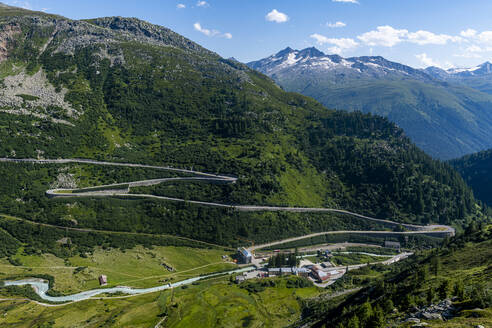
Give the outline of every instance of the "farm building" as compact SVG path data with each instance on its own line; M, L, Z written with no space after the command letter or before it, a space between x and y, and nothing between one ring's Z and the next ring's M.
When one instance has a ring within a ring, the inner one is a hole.
M99 282L101 286L107 285L107 276L105 275L100 275L99 278Z

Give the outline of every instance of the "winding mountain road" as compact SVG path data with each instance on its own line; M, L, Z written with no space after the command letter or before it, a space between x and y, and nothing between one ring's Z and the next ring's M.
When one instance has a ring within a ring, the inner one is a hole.
M286 207L272 206L236 205L209 202L188 200L176 198L144 194L130 194L131 187L149 186L176 181L201 181L211 183L234 183L239 179L231 176L206 173L170 167L128 163L119 163L81 159L24 159L0 158L0 162L11 163L56 164L70 164L74 163L83 164L144 168L169 171L188 174L194 176L152 179L105 185L81 189L51 189L46 191L47 196L52 197L113 197L111 196L138 198L150 198L208 206L230 208L234 210L247 212L262 211L306 212L315 213L337 213L396 227L403 227L408 230L400 232L392 231L331 231L314 233L302 236L284 239L250 247L249 251L313 237L330 234L402 234L406 235L419 234L429 234L442 236L449 235L454 235L455 231L452 227L441 225L422 226L411 224L405 224L388 220L378 219L339 209L327 208ZM222 273L214 273L204 277L195 277L170 285L166 285L145 289L137 289L122 286L106 289L98 289L82 292L78 294L56 297L45 295L49 287L46 282L34 279L28 279L13 281L6 281L5 285L31 285L39 296L45 300L52 301L63 301L74 302L88 299L103 293L123 292L129 296L154 292L191 283L204 278L218 275ZM404 253L387 260L387 264L391 264L410 255L412 253ZM83 231L94 231L91 229L77 228L55 227ZM229 273L247 271L249 267L233 270ZM259 264L260 259L254 259L253 264ZM49 225L41 223L34 223L42 225Z
M168 201L181 202L206 206L221 207L247 212L275 211L294 212L321 213L338 213L395 227L403 227L409 231L401 232L379 231L333 231L316 233L305 236L292 238L267 244L261 246L266 247L291 241L328 234L341 233L412 234L421 234L454 235L455 231L453 227L442 225L436 225L422 226L418 225L401 223L383 219L374 218L344 210L331 208L282 207L275 206L236 205L211 202L199 201L147 194L130 194L131 187L150 186L166 182L183 181L201 181L211 183L235 183L239 178L232 176L215 174L200 172L192 170L175 168L167 166L159 166L142 164L110 162L85 159L30 159L0 158L0 162L44 164L86 164L112 166L144 168L150 169L163 170L194 175L196 177L181 177L154 179L136 181L98 186L82 189L50 189L45 192L50 197L107 197L116 196L120 197L143 198L159 199Z

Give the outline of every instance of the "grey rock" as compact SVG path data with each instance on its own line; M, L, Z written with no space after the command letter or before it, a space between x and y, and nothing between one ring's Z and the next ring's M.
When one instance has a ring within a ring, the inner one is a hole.
M439 313L435 313L423 312L421 315L422 318L429 320L443 320L442 315Z

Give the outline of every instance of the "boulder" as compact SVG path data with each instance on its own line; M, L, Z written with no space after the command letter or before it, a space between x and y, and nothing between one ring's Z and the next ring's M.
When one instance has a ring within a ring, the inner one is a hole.
M422 322L411 326L411 328L425 327L428 326L428 323L424 322Z
M443 320L442 315L439 313L435 313L423 312L421 315L422 318L429 320Z

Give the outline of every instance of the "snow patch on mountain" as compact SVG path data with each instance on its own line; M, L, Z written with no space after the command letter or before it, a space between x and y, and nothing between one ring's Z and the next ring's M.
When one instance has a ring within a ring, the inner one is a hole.
M373 77L390 75L401 78L412 76L419 79L432 79L426 73L401 64L395 63L387 60L382 57L359 57L343 58L338 55L328 55L313 47L301 50L297 50L287 47L287 48L269 57L254 62L248 63L248 66L270 76L286 73L290 71L298 71L315 73L317 74L330 73L342 75L347 74L367 75Z

